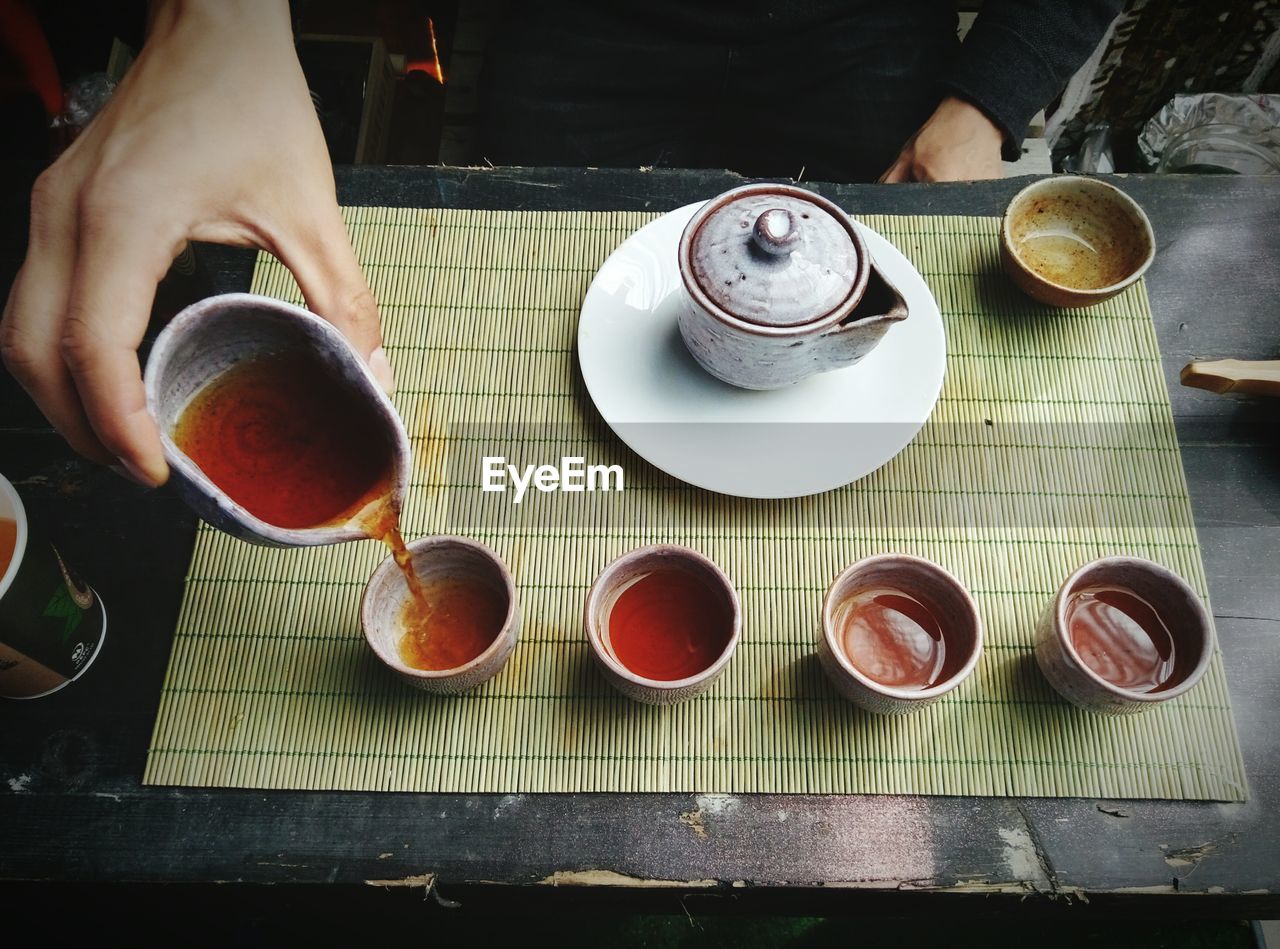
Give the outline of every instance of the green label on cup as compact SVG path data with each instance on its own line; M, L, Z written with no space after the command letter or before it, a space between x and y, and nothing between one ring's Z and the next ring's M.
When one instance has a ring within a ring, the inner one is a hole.
M106 619L104 608L93 590L68 566L38 524L25 520L25 531L11 557L0 596L0 696L15 698L35 697L57 689L81 673L96 656L105 633ZM10 506L19 505L15 514L25 519L25 512L12 494L4 499Z

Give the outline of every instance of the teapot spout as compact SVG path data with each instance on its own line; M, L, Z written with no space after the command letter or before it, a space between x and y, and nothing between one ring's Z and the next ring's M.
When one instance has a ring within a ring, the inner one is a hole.
M856 325L865 326L881 322L885 327L908 317L908 310L906 302L899 291L886 279L877 267L872 266L864 293L858 304L839 325L843 329Z
M870 271L868 283L861 300L848 316L826 334L827 368L832 369L850 366L862 359L878 344L892 325L907 318L909 314L906 302L902 295L881 273L873 264Z

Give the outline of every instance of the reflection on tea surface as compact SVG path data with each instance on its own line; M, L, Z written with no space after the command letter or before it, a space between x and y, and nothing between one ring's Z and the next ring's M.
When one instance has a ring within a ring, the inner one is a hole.
M1130 591L1114 587L1097 586L1084 589L1072 595L1066 609L1067 624L1072 643L1083 662L1095 673L1118 687L1137 692L1152 692L1171 686L1177 658L1173 639L1164 621L1150 604Z
M927 605L899 590L883 587L857 592L842 603L835 612L834 625L849 661L862 673L880 684L896 688L923 690L937 684L942 678L946 660L946 645L941 625Z

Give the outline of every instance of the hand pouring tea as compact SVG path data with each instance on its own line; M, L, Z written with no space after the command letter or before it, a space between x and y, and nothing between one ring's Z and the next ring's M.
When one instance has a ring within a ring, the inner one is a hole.
M685 229L679 245L679 270L687 298L678 323L686 347L703 368L726 383L749 389L774 389L788 386L812 375L853 365L873 350L893 324L909 317L905 300L876 267L856 226L836 204L801 188L774 184L753 184L727 191L698 210Z
M163 449L179 494L208 523L240 539L271 546L311 546L372 538L388 544L424 617L430 613L429 593L419 580L399 530L399 514L408 483L410 452L407 435L396 411L350 343L331 324L305 310L274 299L247 294L230 294L202 300L178 314L160 335L152 351L145 377L148 407L161 428Z

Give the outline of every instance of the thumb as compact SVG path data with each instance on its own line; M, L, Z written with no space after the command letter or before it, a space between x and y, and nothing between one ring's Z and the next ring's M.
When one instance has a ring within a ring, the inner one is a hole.
M320 214L304 244L281 240L278 250L281 260L293 274L310 309L336 327L364 357L374 377L389 395L395 390L394 376L384 349L376 302L356 258L338 207L334 205Z

